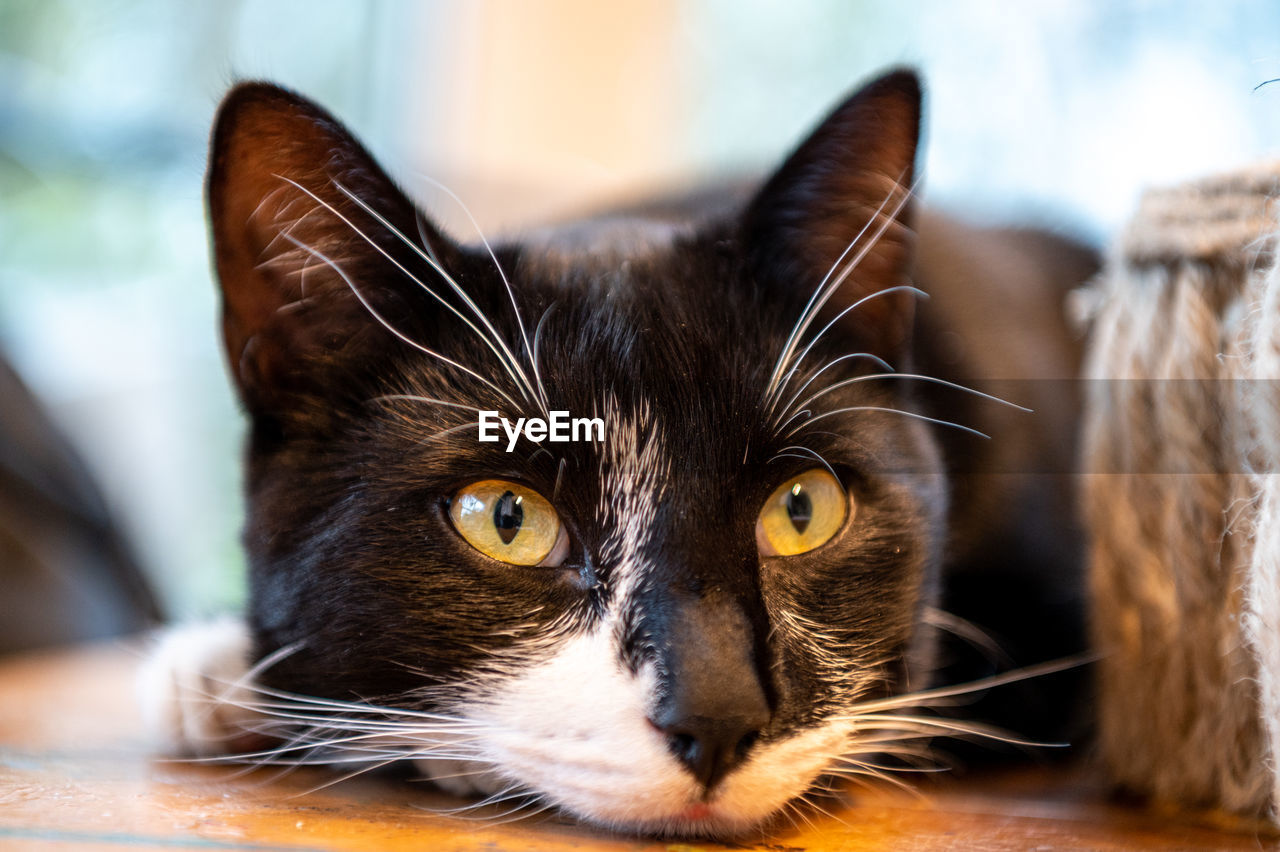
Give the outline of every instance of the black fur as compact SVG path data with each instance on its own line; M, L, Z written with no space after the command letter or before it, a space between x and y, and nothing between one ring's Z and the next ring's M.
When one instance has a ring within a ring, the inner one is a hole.
M484 383L412 346L382 325L465 366L519 400L519 392L489 350L405 272L427 281L458 311L468 311L423 259L339 190L344 185L411 239L420 234L530 372L532 368L508 293L486 251L454 243L430 225L334 118L296 95L265 84L245 84L227 96L215 131L208 188L231 371L253 424L248 450L246 546L252 571L251 620L258 657L298 641L302 648L265 673L270 684L303 693L432 707L506 650L523 646L531 661L554 651L556 635L589 629L616 606L615 566L603 551L604 448L596 444L520 445L515 454L477 441L470 411L388 396L417 395L525 416ZM910 186L919 124L919 86L912 74L896 71L846 101L746 205L720 200L678 223L670 246L633 254L574 257L556 240L498 246L529 339L538 326L538 365L551 407L590 417L610 395L630 418L647 407L670 462L663 499L647 522L655 532L641 561L652 567L623 619L620 652L632 670L651 661L662 674L659 707L764 705L758 740L783 738L839 708L848 672L875 673L883 694L926 685L933 633L923 625L925 608L936 604L946 551L969 533L949 527L945 466L935 431L918 420L874 410L842 414L787 438L761 405L774 365L815 286L885 200L895 180ZM447 515L449 498L470 481L497 477L522 482L552 500L570 533L570 556L559 567L519 568L484 557L456 534ZM828 545L795 557L761 557L753 534L760 506L779 483L815 466L820 455L851 493L857 515ZM835 325L806 358L782 400L831 360L853 351L869 351L910 369L912 328L940 320L917 317L913 296L876 298ZM805 337L860 297L909 281L914 270L914 204L907 204ZM864 405L918 411L929 400L905 380L851 383L814 404L825 410ZM829 637L826 657L777 621L783 609L801 614ZM810 389L879 369L866 359L848 359L825 371ZM298 218L291 234L341 266L349 281L278 232ZM373 238L385 256L302 190L312 192ZM1044 554L1019 552L1006 570L1034 563ZM982 540L998 541L1010 531L988 528ZM967 598L985 601L989 590L974 585Z

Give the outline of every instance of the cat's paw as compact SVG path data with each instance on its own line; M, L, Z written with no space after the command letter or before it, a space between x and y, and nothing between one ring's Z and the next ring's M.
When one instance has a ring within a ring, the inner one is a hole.
M421 774L447 793L462 797L469 797L479 795L488 796L496 794L510 786L504 780L477 761L443 758L419 758L414 760L414 766Z
M256 715L251 708L253 692L248 678L250 642L247 626L240 620L225 620L166 629L139 672L138 692L148 732L157 748L170 755L201 756L241 752L255 747L261 739L251 731Z

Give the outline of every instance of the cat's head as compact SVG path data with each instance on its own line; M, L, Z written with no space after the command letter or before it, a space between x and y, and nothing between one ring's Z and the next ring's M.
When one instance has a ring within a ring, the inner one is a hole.
M271 85L241 85L224 102L214 136L208 189L229 366L252 423L247 472L251 616L259 656L289 646L292 651L263 675L277 689L426 711L463 721L438 752L592 821L640 831L728 833L760 823L851 754L873 752L883 724L858 716L858 702L902 691L927 654L920 613L932 599L944 528L945 491L934 444L901 383L878 375L907 366L914 295L906 286L912 249L910 196L921 96L909 71L879 78L838 107L755 194L690 210L611 215L487 247L454 241L422 215L340 124L313 104ZM546 420L554 410L600 422L576 441L478 440L482 411Z

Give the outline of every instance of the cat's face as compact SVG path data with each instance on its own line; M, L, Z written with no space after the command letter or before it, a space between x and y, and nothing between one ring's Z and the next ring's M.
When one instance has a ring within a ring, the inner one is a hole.
M269 86L242 86L227 99L215 134L209 189L230 366L253 423L248 468L251 617L259 656L291 646L263 677L277 689L437 713L459 721L434 752L426 743L414 756L437 756L596 822L634 830L724 834L759 824L853 752L874 752L875 721L855 721L858 702L908 689L907 675L927 657L919 613L932 598L946 501L935 448L922 423L906 414L905 382L855 378L906 365L912 294L884 289L904 284L911 243L903 187L910 182L920 102L915 78L902 73L879 80L838 109L751 200L680 221L613 217L486 248L453 243L419 214L343 129L311 104ZM602 422L603 441L481 443L476 418L491 409L512 421L560 410ZM826 305L808 303L825 281Z

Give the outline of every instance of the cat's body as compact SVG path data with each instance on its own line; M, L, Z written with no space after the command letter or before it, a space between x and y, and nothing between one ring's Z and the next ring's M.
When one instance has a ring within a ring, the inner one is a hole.
M227 98L213 142L210 200L231 370L253 421L247 480L251 603L247 633L228 627L204 646L217 665L267 662L237 683L218 723L194 728L181 706L201 697L165 671L200 667L189 647L152 669L170 726L186 749L212 750L222 728L258 718L311 746L359 734L371 759L403 753L451 789L524 792L594 822L639 831L724 835L759 824L824 775L858 772L858 758L907 747L946 726L901 718L910 701L891 698L926 686L935 666L936 610L944 563L956 568L964 586L945 600L993 603L988 624L1024 663L1076 649L1078 579L1068 497L1043 472L1066 469L1074 411L1057 384L1021 384L1035 415L899 374L919 372L961 383L1073 377L1078 354L1062 320L1062 294L1092 270L1089 254L1040 234L968 231L932 214L920 216L917 252L910 195L920 94L913 75L901 72L880 79L839 108L761 189L746 197L603 217L494 247L457 246L421 217L343 129L315 107L270 86L244 85ZM604 420L603 443L484 444L476 439L477 410L532 417L554 409ZM926 416L995 434L990 443L948 438ZM935 297L918 306L912 279Z

